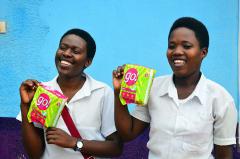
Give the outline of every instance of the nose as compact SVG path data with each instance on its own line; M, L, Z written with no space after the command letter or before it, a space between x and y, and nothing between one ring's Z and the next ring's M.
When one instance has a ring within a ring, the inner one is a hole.
M67 57L71 57L72 56L71 51L71 49L69 48L63 51L63 56Z
M183 50L181 46L177 46L173 51L173 55L180 55L184 54Z

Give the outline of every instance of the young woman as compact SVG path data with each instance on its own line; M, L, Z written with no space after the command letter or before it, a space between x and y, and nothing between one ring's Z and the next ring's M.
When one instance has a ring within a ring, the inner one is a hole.
M174 75L161 76L154 79L150 94L149 100L147 106L137 106L130 116L127 107L122 105L119 99L120 85L123 74L123 67L119 67L113 71L113 82L115 97L115 121L117 129L121 137L126 141L132 140L140 134L146 127L150 126L149 140L147 144L150 159L213 159L212 151L214 150L214 155L216 159L228 159L232 157L231 145L236 143L235 135L237 120L237 113L233 99L229 93L220 85L206 78L201 71L201 64L203 59L207 56L209 44L209 37L207 29L200 21L190 17L184 17L175 21L172 26L169 33L168 40L167 58Z
M67 127L62 117L61 116L55 128L43 128L28 122L27 117L29 106L39 82L32 80L27 80L22 83L20 87L21 105L21 112L17 118L22 121L22 127L23 141L30 158L57 159L83 159L81 152L90 155L101 157L110 157L120 155L122 148L121 144L116 132L113 113L114 97L113 92L110 87L103 83L95 80L84 72L85 69L91 65L96 50L96 46L94 40L89 33L80 29L72 29L65 33L60 40L59 47L56 53L55 62L58 73L58 75L51 81L43 83L61 92L68 97L68 102L67 109L83 139L83 141L71 136ZM79 145L82 147L75 147Z

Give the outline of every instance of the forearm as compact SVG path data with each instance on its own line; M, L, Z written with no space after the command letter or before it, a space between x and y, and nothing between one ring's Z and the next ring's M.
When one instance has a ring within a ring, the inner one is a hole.
M232 149L232 145L224 146L214 145L215 157L215 159L233 159Z
M84 140L83 142L84 146L82 150L83 153L88 154L93 156L104 157L114 157L119 156L122 152L122 145L119 144L119 142L109 140L103 141L96 141Z
M233 158L232 154L230 154L226 156L216 156L215 159L233 159Z
M145 128L149 126L149 123L147 123L137 119L130 115L130 114L126 105L124 107L121 103L117 94L115 92L115 123L118 133L121 137L123 141L129 141L135 138L143 132Z
M115 124L118 132L123 140L126 141L133 140L131 139L135 138L133 131L133 119L128 110L127 105L122 105L120 101L119 96L118 94L115 94Z
M21 108L22 116L22 127L21 125L22 133L23 144L25 148L25 149L28 154L30 158L37 159L41 157L43 153L44 149L44 141L43 130L42 130L38 128L34 127L34 125L28 122L27 118L27 114L28 110L29 109Z

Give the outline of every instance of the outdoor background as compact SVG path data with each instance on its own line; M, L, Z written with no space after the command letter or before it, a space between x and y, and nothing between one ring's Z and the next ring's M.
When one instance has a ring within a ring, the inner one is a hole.
M112 70L118 66L127 63L134 63L157 69L157 76L172 73L166 58L167 38L170 27L177 18L184 16L189 16L197 18L207 26L210 36L210 43L209 52L202 65L202 72L209 78L223 85L232 95L238 105L238 26L239 13L238 8L238 0L203 0L199 1L187 0L88 0L39 0L35 1L31 0L1 0L0 5L0 21L5 21L7 24L7 32L0 35L0 117L15 117L19 111L19 103L20 101L18 88L23 80L28 79L36 79L40 81L47 81L52 79L57 73L55 68L54 59L55 54L61 35L70 28L81 28L89 32L95 39L97 46L97 51L92 66L85 71L95 78L108 84L112 87Z

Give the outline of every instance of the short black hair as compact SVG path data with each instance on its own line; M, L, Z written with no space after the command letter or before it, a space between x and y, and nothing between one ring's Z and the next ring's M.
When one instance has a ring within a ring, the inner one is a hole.
M200 46L201 49L205 47L208 48L209 46L209 36L208 31L206 27L203 23L196 19L191 17L182 17L178 19L173 23L173 24L169 32L168 39L169 40L171 33L176 29L180 27L184 27L189 29L193 31L194 32L196 37L199 42Z
M65 36L72 34L73 34L80 37L86 41L87 45L87 57L91 59L92 60L93 60L96 50L96 44L92 36L87 32L81 29L76 28L72 29L71 29L64 33L61 38L60 40L60 44L62 40Z

